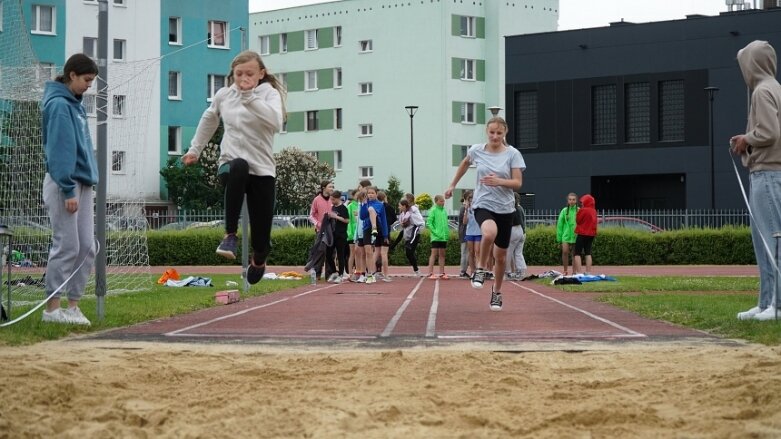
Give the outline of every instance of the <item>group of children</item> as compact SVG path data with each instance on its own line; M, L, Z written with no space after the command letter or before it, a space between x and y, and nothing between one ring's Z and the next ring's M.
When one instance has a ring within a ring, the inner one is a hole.
M592 270L592 245L597 232L597 216L594 197L589 194L583 195L580 199L581 206L579 207L576 193L570 193L567 197L567 205L560 212L557 222L557 228L556 241L561 245L563 272L564 277L569 275L568 269L570 257L572 257L573 274L582 274L583 259L585 259L585 274L590 274Z

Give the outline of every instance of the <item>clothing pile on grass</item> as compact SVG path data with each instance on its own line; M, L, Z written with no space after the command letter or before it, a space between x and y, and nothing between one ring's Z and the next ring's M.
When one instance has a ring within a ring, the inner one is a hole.
M520 280L525 281L543 278L547 278L551 279L551 285L579 285L586 282L607 281L618 281L614 277L603 274L575 274L566 276L555 270L549 270L537 275L529 275Z
M169 267L161 276L156 283L170 287L211 287L213 286L211 278L199 276L189 276L182 279L177 270Z

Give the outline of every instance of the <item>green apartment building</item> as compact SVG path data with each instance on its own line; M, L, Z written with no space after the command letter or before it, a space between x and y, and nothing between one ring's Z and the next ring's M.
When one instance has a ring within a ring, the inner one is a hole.
M490 107L505 107L505 36L557 30L559 0L498 1L463 1L419 0L415 1L343 0L251 14L249 20L249 48L260 52L269 71L281 77L288 90L287 104L288 120L285 131L276 139L275 151L294 146L317 155L320 160L330 162L336 170L336 188L344 190L355 187L360 179L369 178L379 187L386 187L390 176L400 179L402 191L411 191L414 177L414 193L442 194L470 144L485 142L485 121L491 117ZM460 181L460 190L474 187L474 174L469 173ZM447 207L458 209L459 193ZM418 107L412 118L407 107Z

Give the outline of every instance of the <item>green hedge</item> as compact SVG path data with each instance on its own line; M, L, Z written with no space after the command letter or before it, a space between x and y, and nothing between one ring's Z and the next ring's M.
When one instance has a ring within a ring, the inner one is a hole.
M747 227L726 227L721 229L691 229L653 234L615 228L600 231L594 242L593 251L594 264L602 265L686 265L693 264L738 265L755 264L750 231ZM147 235L151 265L224 265L239 264L240 258L236 261L229 261L214 254L224 234L218 228L186 231L150 231ZM303 266L306 262L309 249L315 238L314 229L288 229L272 231L272 251L268 262L272 265ZM553 227L536 227L527 234L524 250L525 261L530 265L558 265L560 261L560 251L555 241L555 231ZM460 258L460 246L454 232L448 244L446 261L448 265L458 265ZM418 261L421 266L427 265L430 250L428 231L424 231L421 242L417 250ZM408 265L403 250L403 245L399 245L390 256L390 265Z

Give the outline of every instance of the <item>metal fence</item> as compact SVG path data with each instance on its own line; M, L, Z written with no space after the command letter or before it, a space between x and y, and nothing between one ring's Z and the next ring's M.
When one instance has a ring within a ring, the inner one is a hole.
M749 216L747 210L737 210L723 209L719 210L703 209L701 210L599 210L598 215L602 220L606 219L627 218L645 222L664 230L673 230L687 228L718 228L729 225L744 226L749 226ZM216 223L224 219L224 212L220 210L188 210L180 209L166 214L156 213L147 216L149 229L181 229L190 227L195 224ZM560 210L545 210L535 209L526 212L526 220L530 228L539 225L552 225L556 223ZM296 227L311 227L308 218L308 210L300 211L277 211L275 216L287 219ZM449 213L452 219L457 218L457 211Z
M740 226L748 226L751 221L747 210L718 209L720 210L705 209L701 210L598 210L598 215L601 220L609 218L628 218L635 219L649 223L663 230L673 230L687 228L718 228L729 225ZM538 224L555 224L561 210L537 210L526 211L527 223Z

